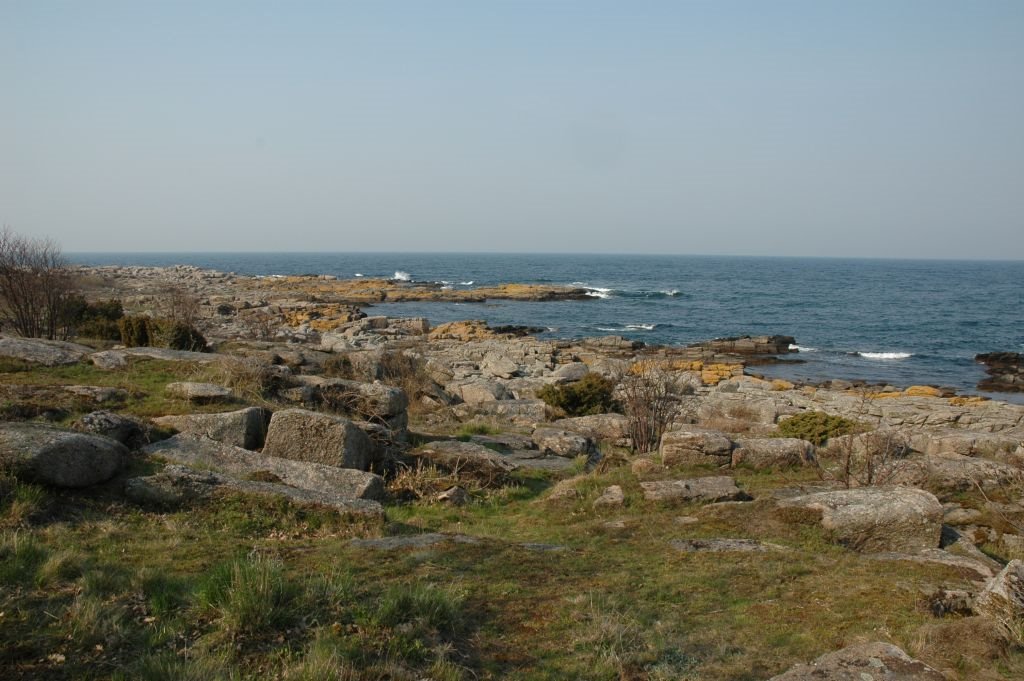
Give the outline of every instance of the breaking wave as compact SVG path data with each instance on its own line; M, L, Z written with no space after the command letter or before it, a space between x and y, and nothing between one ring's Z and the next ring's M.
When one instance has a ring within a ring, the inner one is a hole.
M407 272L399 270L396 270L393 275L393 279L399 281L411 281L411 275Z
M805 353L816 352L817 348L801 346L796 344L789 344L789 350Z
M912 357L914 353L898 352L859 352L852 353L866 359L889 360L895 360L906 359Z

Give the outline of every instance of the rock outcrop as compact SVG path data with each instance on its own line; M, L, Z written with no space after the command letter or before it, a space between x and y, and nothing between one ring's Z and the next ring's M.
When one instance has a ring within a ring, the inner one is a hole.
M853 645L822 656L807 664L799 664L782 674L772 677L769 681L943 681L947 678L938 671L919 661L912 658L899 648L891 644L882 642L872 642Z
M90 486L110 479L122 468L129 454L128 449L121 443L106 437L69 431L43 424L31 423L1 423L0 428L0 463L11 468L18 477L56 487L77 488Z
M255 407L248 407L236 411L207 414L172 415L154 418L153 422L158 425L182 433L204 436L216 441L250 450L256 450L263 447L270 415L267 410Z
M264 455L300 461L305 461L340 467L367 470L372 462L374 448L367 435L350 420L340 417L299 409L288 409L275 412L270 421L263 451Z

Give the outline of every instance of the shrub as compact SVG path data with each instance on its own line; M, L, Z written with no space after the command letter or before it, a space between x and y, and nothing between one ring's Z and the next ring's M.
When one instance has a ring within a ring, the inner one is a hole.
M570 416L582 416L606 413L614 410L618 407L613 396L615 382L591 371L578 382L557 386L551 385L545 386L537 393L538 397L550 406L560 409Z
M820 412L811 411L798 414L780 423L778 432L781 437L788 437L806 440L817 446L821 446L831 437L850 434L859 430L858 424L854 421L839 416L835 416Z
M620 394L628 424L633 453L642 453L652 451L658 447L662 435L682 409L682 394L693 394L692 386L677 384L672 375L652 362L635 363L623 378L620 387Z
M207 345L206 340L200 332L190 325L183 322L171 319L142 316L124 316L118 322L121 343L129 347L140 347L147 346L168 348L177 350L204 351Z
M69 322L78 336L106 340L121 340L120 328L118 322L124 315L122 303L118 298L90 303L80 296L76 296L69 304L68 312Z

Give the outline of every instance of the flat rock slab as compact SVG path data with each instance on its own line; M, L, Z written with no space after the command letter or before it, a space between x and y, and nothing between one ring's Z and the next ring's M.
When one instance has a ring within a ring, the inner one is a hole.
M970 490L979 486L984 490L997 490L1024 480L1024 471L1011 465L978 457L948 454L916 457L902 462L890 480L895 483L922 487L938 493Z
M383 479L374 474L358 470L266 456L241 448L218 442L200 435L180 434L169 439L149 445L142 450L147 454L158 456L177 463L195 467L210 468L234 477L249 479L260 477L272 478L287 485L320 493L326 493L350 499L362 499L383 500L385 493Z
M426 548L448 543L463 544L474 544L479 543L479 539L466 535L459 534L425 533L424 534L399 536L369 539L353 539L350 543L354 547L381 550L394 550L414 548Z
M268 411L260 408L249 407L235 411L211 414L194 414L165 416L152 419L157 425L173 429L177 432L204 436L223 443L252 450L263 448L270 416Z
M548 427L541 427L534 430L532 434L532 440L540 451L553 455L572 459L578 456L590 457L597 451L591 439L574 432Z
M709 502L728 501L738 501L750 498L737 487L733 478L728 476L712 476L682 480L640 482L647 501Z
M713 464L718 465L730 463L734 442L721 432L690 427L685 430L669 431L663 434L659 448L662 463L666 466Z
M575 464L574 460L562 457L549 455L535 450L522 450L518 449L505 452L497 453L517 468L536 470L559 471L568 471L574 468Z
M670 541L670 546L679 551L688 553L709 552L753 552L786 551L786 547L770 543L749 539L715 538L708 539L686 539Z
M164 506L176 506L184 503L207 500L220 489L262 496L281 497L298 504L331 508L340 512L382 520L384 516L383 508L379 502L365 499L353 499L334 494L290 487L283 484L241 480L211 471L198 471L182 465L169 465L162 472L152 476L133 478L125 481L125 496L136 503Z
M117 403L125 401L128 396L128 391L122 388L118 388L99 386L77 385L69 385L62 388L67 392L92 401L98 404L113 403Z
M171 396L198 403L221 402L231 400L231 390L225 387L210 383L188 382L174 382L166 385L165 392Z
M538 552L560 552L567 551L569 548L563 545L543 543L527 542L529 543L521 543L520 546L527 550Z
M11 358L47 366L56 366L76 364L92 353L94 349L81 345L67 342L5 336L0 338L0 356Z
M800 664L781 674L773 677L768 681L944 681L946 677L931 667L910 657L901 649L888 643L873 642L854 645L822 656L807 664Z
M991 567L980 561L970 558L953 554L938 548L926 549L914 554L887 552L875 554L868 554L867 558L886 561L901 561L948 566L958 570L969 580L983 583L992 578L995 574Z
M90 486L110 479L121 469L127 459L129 451L123 444L107 437L64 430L44 424L43 423L0 423L0 463L11 467L19 478L59 487L76 488Z
M815 449L814 445L804 440L795 438L742 438L737 441L736 447L731 456L731 463L734 467L740 465L748 466L757 469L778 469L816 464Z
M453 473L469 475L484 481L500 481L519 466L508 457L476 443L452 440L428 442L413 451L412 455Z
M207 353L150 347L134 347L119 351L131 356L145 357L167 361L188 361L200 363L210 363L222 360L224 356L211 353Z
M778 501L779 509L801 509L816 517L833 541L858 551L870 553L892 552L913 553L925 549L938 548L940 544L942 517L942 507L933 494L923 490L906 487L867 487L814 493Z

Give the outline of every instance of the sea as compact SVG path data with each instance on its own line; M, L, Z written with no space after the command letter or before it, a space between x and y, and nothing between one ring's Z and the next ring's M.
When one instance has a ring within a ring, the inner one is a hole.
M495 300L484 303L396 303L375 305L369 314L426 317L433 324L462 319L483 319L493 325L517 324L544 327L541 337L560 338L618 335L652 344L683 345L713 338L746 335L793 335L797 352L786 357L803 361L756 368L757 372L774 377L812 381L832 379L861 380L901 387L923 384L952 387L972 395L985 370L973 359L978 352L1024 351L1024 262L661 255L565 254L253 253L78 253L68 257L79 264L162 266L185 264L248 275L326 274L341 277L381 277L439 284L460 290L508 282L573 285L588 288L589 296L583 301L521 302ZM1024 403L1024 395L1000 394L990 397Z

